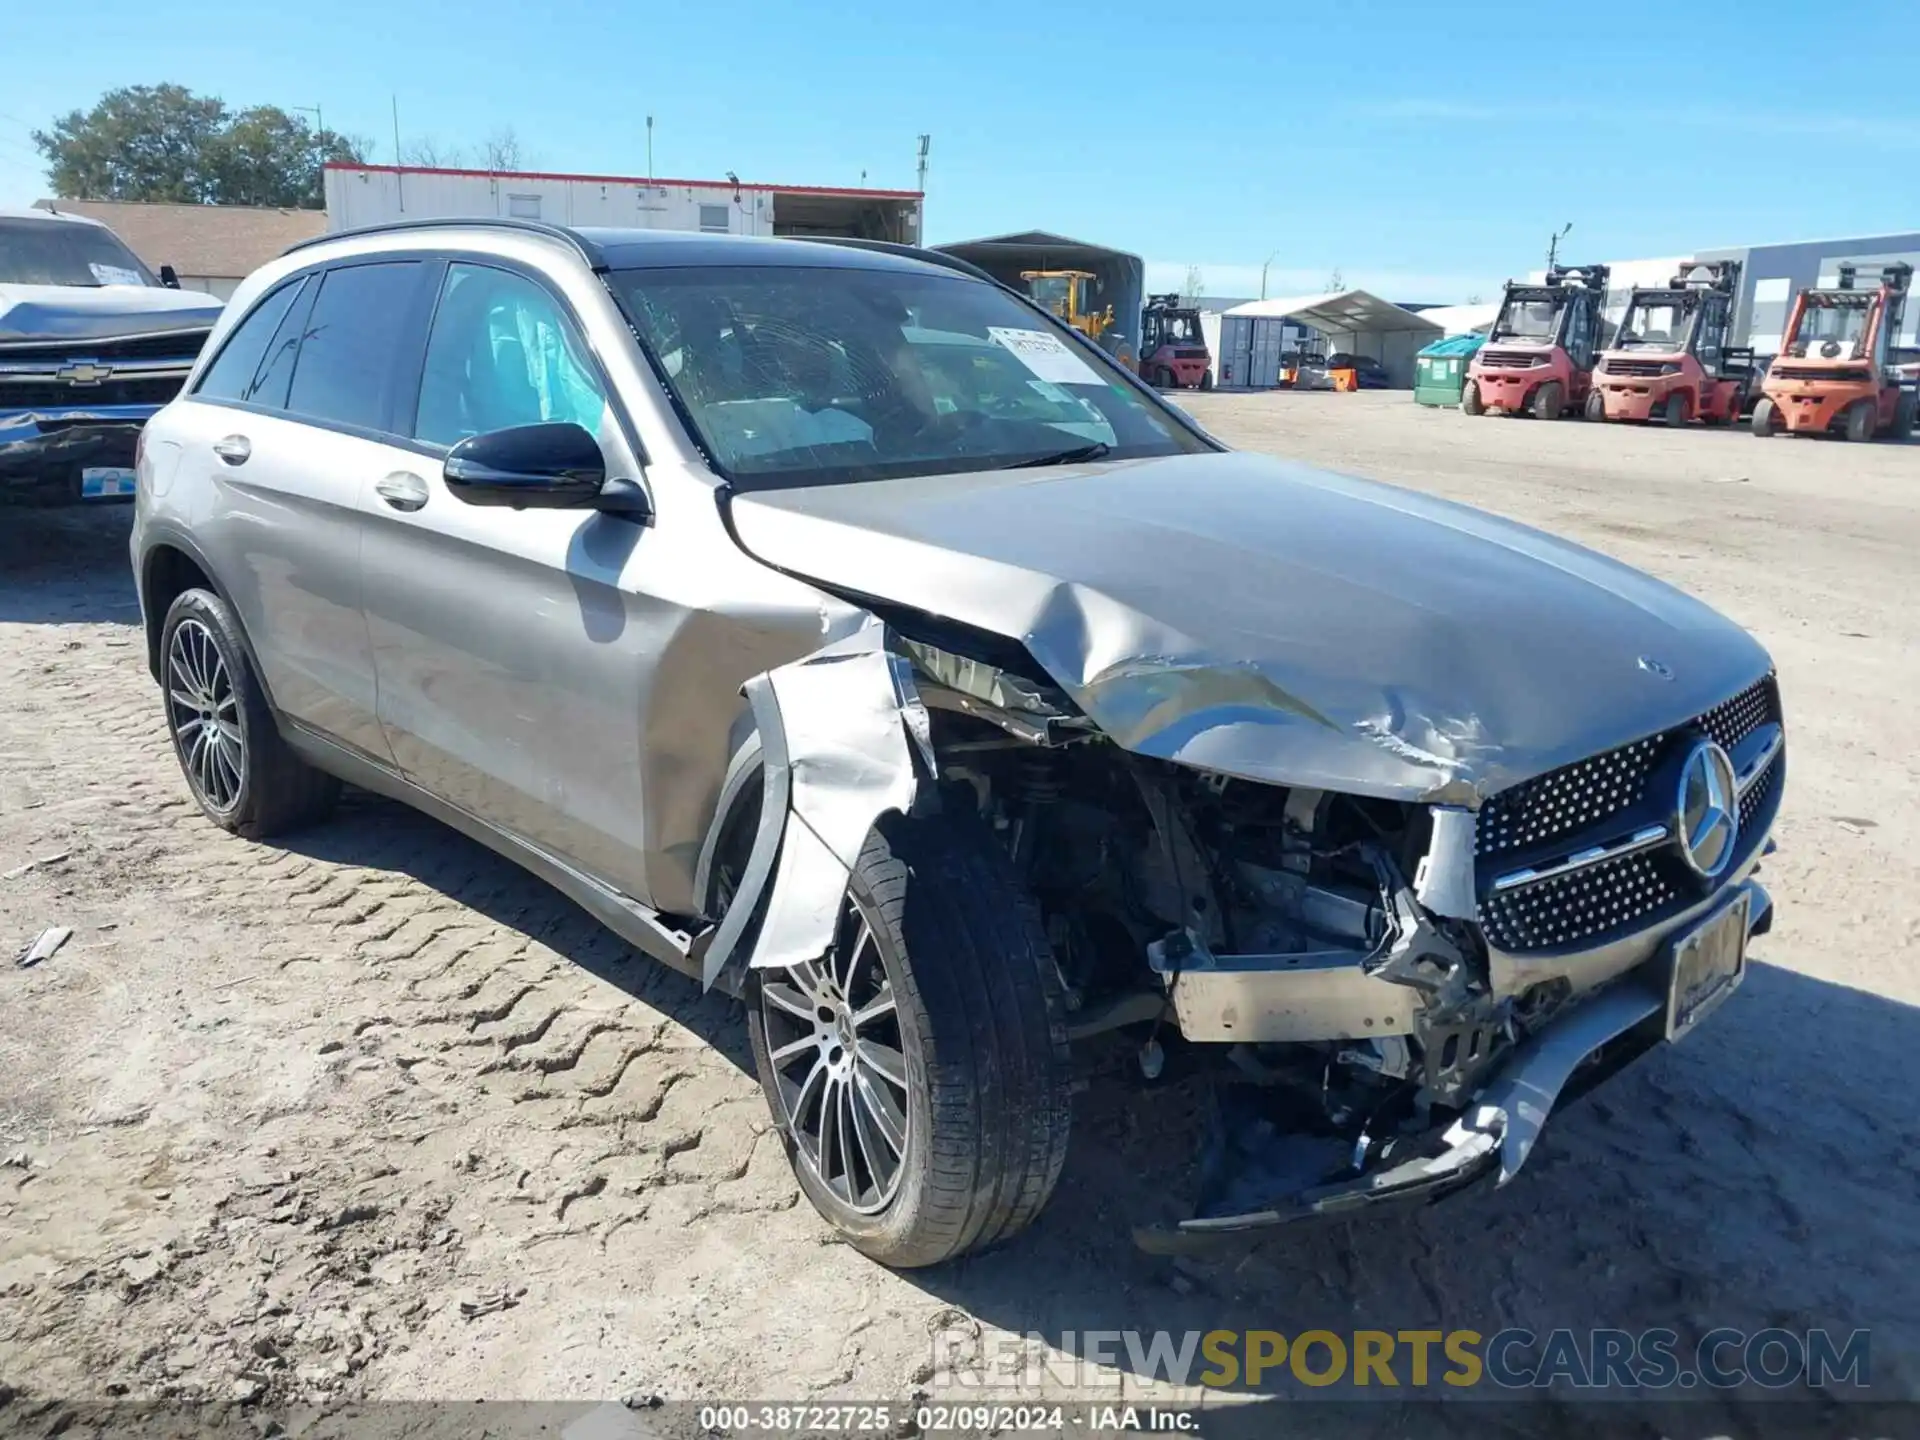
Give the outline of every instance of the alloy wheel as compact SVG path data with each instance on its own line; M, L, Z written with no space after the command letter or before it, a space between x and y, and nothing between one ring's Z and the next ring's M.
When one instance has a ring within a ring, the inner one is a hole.
M911 1130L909 1084L893 987L874 924L857 896L846 910L832 950L821 960L766 973L758 990L765 1041L785 1118L800 1163L836 1198L861 1214L886 1208L899 1189Z
M166 680L168 715L185 773L201 801L214 811L230 811L239 801L246 761L245 744L232 677L212 631L198 619L185 618L175 625L168 647Z

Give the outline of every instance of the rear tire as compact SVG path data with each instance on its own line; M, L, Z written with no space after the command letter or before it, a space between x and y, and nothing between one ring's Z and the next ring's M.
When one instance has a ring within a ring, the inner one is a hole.
M1589 421L1600 422L1606 420L1605 402L1601 393L1597 388L1589 392L1584 409L1584 418Z
M1751 419L1751 431L1756 437L1769 438L1778 433L1777 412L1774 402L1769 398L1763 396L1756 404Z
M1903 391L1896 404L1895 415L1889 437L1897 441L1905 441L1910 439L1914 431L1916 418L1916 407L1920 400L1913 391Z
M1486 413L1477 386L1473 381L1468 380L1463 388L1460 406L1463 413L1470 416L1480 416Z
M251 665L235 619L225 601L207 589L188 589L173 601L164 620L160 647L164 711L175 752L196 803L214 824L250 839L263 839L321 820L332 810L341 788L337 779L306 764L285 742Z
M1209 369L1202 372L1198 387L1202 391L1211 391L1214 387L1213 372Z
M1689 414L1686 396L1681 391L1674 391L1667 397L1662 414L1663 423L1670 428L1683 428L1687 423Z
M1866 442L1872 440L1876 431L1877 407L1872 400L1860 400L1850 406L1846 412L1844 430L1845 438L1850 442Z
M985 826L968 812L931 817L883 816L859 856L830 963L753 973L748 1017L756 1068L803 1194L856 1249L883 1264L903 1268L931 1266L1011 1237L1037 1217L1057 1183L1066 1155L1070 1116L1068 1056L1056 970L1037 913ZM843 1028L880 1008L877 1035ZM827 1120L830 1099L849 1124Z
M1535 418L1544 420L1559 419L1565 410L1564 388L1559 381L1547 381L1540 385L1533 395L1531 409Z

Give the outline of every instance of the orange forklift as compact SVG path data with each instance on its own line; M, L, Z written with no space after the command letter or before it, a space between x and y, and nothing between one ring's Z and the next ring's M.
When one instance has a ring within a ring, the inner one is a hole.
M1911 435L1915 424L1916 392L1896 369L1909 359L1896 347L1911 277L1911 265L1897 262L1884 267L1880 284L1872 290L1857 288L1855 266L1840 265L1835 289L1807 288L1797 298L1752 417L1753 434L1764 438L1781 432L1822 434L1837 430L1851 441L1867 441L1879 435L1902 441Z
M1729 426L1738 423L1753 373L1753 350L1727 345L1742 267L1739 261L1686 262L1665 288L1634 288L1611 346L1599 356L1584 413L1587 420L1658 421L1678 428L1693 419Z
M1551 419L1584 408L1592 382L1592 365L1600 342L1609 269L1604 265L1552 266L1541 283L1507 281L1502 304L1485 345L1473 355L1462 391L1461 409L1470 416L1492 411Z

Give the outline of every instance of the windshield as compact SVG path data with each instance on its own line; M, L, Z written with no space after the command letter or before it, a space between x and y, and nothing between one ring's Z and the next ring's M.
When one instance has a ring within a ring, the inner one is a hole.
M1031 277L1028 282L1029 292L1036 303L1063 319L1077 313L1075 288L1078 282L1076 277L1055 275Z
M1621 349L1641 348L1673 352L1683 351L1687 348L1691 318L1697 306L1697 298L1690 296L1641 296L1636 294L1623 318L1614 345Z
M0 218L0 283L99 287L112 284L147 286L155 283L139 260L107 228L69 221Z
M1869 314L1867 296L1837 303L1831 298L1809 295L1800 323L1789 347L1790 352L1797 357L1823 354L1828 344L1837 345L1836 355L1844 351L1845 358L1861 359Z
M1203 343L1198 313L1183 311L1170 312L1150 312L1147 318L1147 332L1149 339L1161 344L1190 345Z
M1510 296L1504 304L1490 338L1494 340L1511 339L1550 341L1557 339L1557 319L1562 306L1561 300L1554 298L1529 299Z
M995 286L956 276L885 270L776 266L615 271L608 278L718 469L746 489L1005 468L1099 445L1101 457L1130 458L1201 452L1210 447L1107 362Z

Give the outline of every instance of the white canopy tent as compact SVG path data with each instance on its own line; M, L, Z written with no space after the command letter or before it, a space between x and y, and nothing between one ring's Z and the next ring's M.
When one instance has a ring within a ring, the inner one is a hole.
M1327 337L1328 353L1346 352L1370 357L1380 362L1396 386L1412 386L1415 354L1424 346L1443 334L1442 326L1360 289L1319 295L1251 301L1228 310L1226 315L1294 321L1309 326Z

